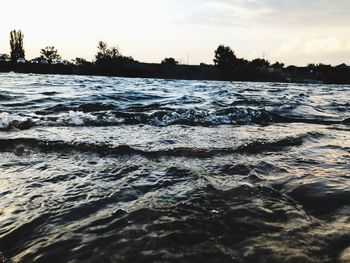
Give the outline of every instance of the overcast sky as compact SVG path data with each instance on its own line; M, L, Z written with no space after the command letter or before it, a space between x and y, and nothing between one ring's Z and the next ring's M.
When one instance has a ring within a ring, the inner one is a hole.
M186 64L188 54L191 64L197 64L201 62L212 63L214 51L219 44L229 45L235 52L237 56L251 59L264 56L272 62L277 60L289 64L305 65L310 62L319 63L339 64L345 62L350 64L350 0L203 0L50 0L1 0L0 31L0 53L9 53L9 32L13 29L21 29L25 36L25 46L27 58L39 56L40 49L48 45L54 45L66 60L77 56L92 59L96 51L97 42L102 39L112 45L118 45L123 54L132 56L139 61L152 62L159 62L165 57L172 56Z

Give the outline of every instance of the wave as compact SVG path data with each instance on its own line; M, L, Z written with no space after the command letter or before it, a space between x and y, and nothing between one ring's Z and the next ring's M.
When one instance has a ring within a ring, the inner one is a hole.
M4 94L0 94L0 101L7 101L15 99L15 96L13 96L6 94L2 93Z
M62 113L55 115L41 116L36 114L32 114L28 116L22 116L18 114L14 113L8 113L6 112L0 113L0 131L15 130L26 130L34 127L41 126L49 127L70 126L107 126L123 124L124 120L116 118L115 116L108 114L96 114L86 113L79 111L70 111L66 113Z
M134 125L141 124L157 126L161 127L173 125L202 126L235 125L269 125L279 123L300 123L324 125L342 124L346 125L350 125L350 118L343 120L315 119L309 119L294 117L289 117L272 112L248 108L241 108L237 107L218 110L190 109L177 109L163 108L158 111L159 105L152 105L146 108L139 106L135 106L122 111L114 110L109 110L116 106L104 104L85 104L84 106L80 105L74 110L67 106L62 105L58 105L45 112L38 111L34 114L24 116L14 113L4 112L0 113L0 130L18 129L22 130L31 128L35 126L99 126Z
M35 126L35 124L32 119L15 114L11 114L6 112L2 112L1 114L0 112L0 130L18 129L22 130L29 129Z
M117 106L113 104L103 103L84 103L86 104L72 105L71 106L67 105L59 104L52 107L50 107L42 111L38 111L37 113L42 115L46 115L56 113L58 113L70 111L80 111L85 113L102 111L113 110L117 109Z
M323 135L319 133L310 132L294 136L289 136L281 139L269 141L267 140L257 140L231 148L214 148L208 149L202 148L180 147L161 150L146 151L146 150L135 148L133 146L125 145L114 146L103 144L96 144L80 142L75 143L60 141L41 140L34 138L24 138L0 139L0 151L11 152L22 152L26 149L43 152L71 152L92 153L104 156L123 155L139 155L152 158L156 158L164 156L175 157L207 158L219 155L242 154L258 154L264 152L275 152L280 151L288 147L299 146L303 144L304 142L312 139L316 139L323 136Z

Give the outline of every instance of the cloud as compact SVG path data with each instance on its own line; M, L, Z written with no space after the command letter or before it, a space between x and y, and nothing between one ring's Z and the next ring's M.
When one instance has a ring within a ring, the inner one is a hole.
M309 54L314 55L312 54L327 53L325 54L333 53L345 50L347 49L347 47L342 41L335 37L328 37L326 38L316 39L312 39L308 41L304 44L303 51L304 49L305 54Z
M301 49L299 49L302 43L302 42L299 38L295 38L283 42L278 46L272 54L272 55L276 57L280 56L284 56L289 53L298 51Z
M30 1L26 0L3 0L2 7L7 10L15 10L19 4L22 8L14 15L10 12L4 12L0 17L1 30L0 35L0 53L9 51L8 34L11 29L23 29L25 36L25 44L28 56L36 56L42 47L49 44L57 46L63 56L68 57L78 56L92 58L97 41L102 39L112 44L119 44L125 52L142 61L157 62L165 56L183 57L190 52L193 63L212 62L212 54L219 43L231 46L236 52L238 56L250 58L261 57L264 52L269 59L283 60L283 62L300 64L307 60L317 60L327 63L339 63L349 58L350 46L350 15L350 0L204 0L128 0L103 0L97 1L75 0L61 0L56 2L55 11L66 15L64 20L51 19L51 14L45 11L47 1L43 0ZM35 10L40 16L33 16L30 10ZM42 23L47 20L51 23Z
M312 62L319 62L337 64L347 61L348 54L350 54L350 46L347 41L341 39L335 36L329 36L325 37L308 39L294 38L284 41L280 44L275 47L273 51L269 55L269 57L278 60L287 60L290 62L295 63L300 65L305 64Z
M249 26L253 23L258 23L262 25L277 26L290 26L301 25L305 27L317 26L324 25L328 26L337 25L337 26L341 25L348 26L350 23L349 9L350 10L350 0L307 0L309 1L301 0L221 0L205 0L203 6L210 7L213 13L211 14L221 16L221 21L227 21L226 24L230 24L229 21L236 20L235 24L239 24ZM208 24L210 24L211 20L207 20Z
M350 6L349 0L274 0L188 0L193 4L183 12L181 23L192 28L199 25L208 29L209 34L219 37L217 43L224 43L231 46L237 53L249 58L260 56L264 53L272 59L281 60L287 63L303 64L307 60L319 60L325 63L338 63L347 59L349 50L350 35L345 32L350 32L350 18L349 14Z
M328 37L320 38L316 38L308 40L302 40L298 38L294 39L291 39L281 43L275 50L272 54L274 56L285 56L289 54L308 55L313 55L322 54L326 55L338 52L350 52L350 45L347 43L334 36L330 36Z

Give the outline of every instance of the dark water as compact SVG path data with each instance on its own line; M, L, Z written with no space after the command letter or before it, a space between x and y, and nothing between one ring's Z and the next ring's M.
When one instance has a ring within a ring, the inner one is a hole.
M38 75L22 75L12 73L0 75L0 260L8 262L286 262L350 262L350 86L341 86L164 80Z

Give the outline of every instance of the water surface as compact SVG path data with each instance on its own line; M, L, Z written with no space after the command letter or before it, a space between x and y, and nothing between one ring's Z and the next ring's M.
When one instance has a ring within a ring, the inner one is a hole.
M7 262L349 262L350 258L350 86L195 81L40 75L25 75L10 73L0 75L0 261Z

